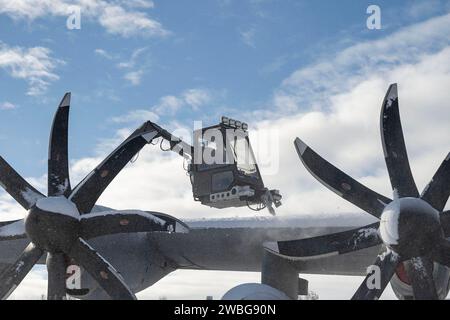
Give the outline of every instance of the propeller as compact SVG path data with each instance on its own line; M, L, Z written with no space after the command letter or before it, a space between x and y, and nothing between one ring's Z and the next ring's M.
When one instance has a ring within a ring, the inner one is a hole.
M109 211L90 213L97 200L112 180L135 155L158 134L147 121L135 131L95 169L73 189L71 188L68 165L68 120L71 95L67 92L56 111L50 135L48 167L48 193L45 197L20 176L4 159L0 157L0 183L9 194L28 211L26 219L4 223L0 227L0 240L29 237L30 242L18 259L0 275L0 298L5 299L10 295L45 252L47 255L46 263L48 274L48 299L60 300L66 298L66 262L72 259L86 270L99 284L112 299L135 299L135 296L118 271L86 242L90 238L117 233L152 232L164 232L173 231L173 227L168 221L146 212L134 210L124 211Z
M383 150L393 192L393 200L380 195L359 183L323 159L300 139L295 139L295 146L301 160L309 172L318 180L333 192L380 220L372 225L344 232L306 239L272 242L265 243L266 249L278 255L300 260L347 253L383 244L387 250L377 257L370 270L374 268L380 271L377 286L372 281L375 274L369 273L354 295L352 299L378 299L398 268L404 267L411 283L415 299L439 299L433 277L433 265L434 261L450 268L450 242L445 238L450 237L450 211L442 212L450 195L450 153L445 159L428 185L420 196L411 172L400 120L397 84L392 84L389 89L383 102L380 121Z

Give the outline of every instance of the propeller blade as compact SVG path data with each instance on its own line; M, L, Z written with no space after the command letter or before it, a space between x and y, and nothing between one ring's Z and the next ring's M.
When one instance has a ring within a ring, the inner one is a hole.
M438 263L445 266L450 267L450 241L446 239L442 239L441 241L436 247L433 253L432 254L432 259Z
M446 238L450 237L450 211L445 211L440 214L440 218L441 224L444 234L444 235Z
M450 195L450 152L433 177L431 181L424 190L421 196L422 199L427 202L437 210L440 212L444 209Z
M78 184L72 192L69 197L77 206L81 214L89 213L97 200L109 184L115 177L136 154L158 134L150 122L147 122L134 132L115 150L83 180Z
M26 232L25 229L24 218L19 220L5 222L1 222L0 225L0 241L23 239L27 238Z
M395 272L397 266L400 262L400 256L394 252L388 251L378 256L374 264L368 268L368 274L354 295L353 294L352 300L376 300L380 298L383 292L390 281Z
M87 272L92 276L111 298L117 300L135 300L136 298L134 294L125 282L121 275L116 271L112 265L108 262L99 254L85 241L81 238L79 238L72 248L68 255L74 259L79 264L84 267Z
M167 232L171 231L166 222L144 211L132 210L134 211L109 211L97 213L84 214L80 219L81 227L80 235L85 239L89 239L105 235L121 233L152 232Z
M386 205L390 203L392 200L375 192L361 184L331 164L321 157L301 140L298 137L295 141L295 145L298 155L308 171L321 183L335 193L363 210L380 219L380 217Z
M54 118L49 141L48 170L48 196L52 196L69 195L71 190L69 177L68 154L68 124L70 104L71 94L67 92L61 101Z
M438 296L433 277L433 262L430 258L426 257L417 257L405 262L405 268L412 285L415 300L437 300Z
M359 250L383 244L378 234L379 223L375 223L370 225L356 229L343 232L305 239L297 240L272 242L268 242L264 244L265 249L269 250L277 255L297 260L304 260L320 258L326 256L342 254Z
M48 274L48 283L47 300L64 300L66 297L66 264L64 254L60 253L48 253L46 262Z
M1 156L0 159L0 185L20 204L27 210L31 208L35 204L37 200L43 198L44 196L19 175Z
M400 118L397 83L390 86L383 103L380 120L380 125L382 142L385 159L392 187L399 197L419 197L419 193L416 186L410 167L406 148Z
M43 254L43 251L37 247L31 242L25 249L17 261L4 271L0 276L0 298L5 301L9 296L21 282L28 273L32 268L38 261Z

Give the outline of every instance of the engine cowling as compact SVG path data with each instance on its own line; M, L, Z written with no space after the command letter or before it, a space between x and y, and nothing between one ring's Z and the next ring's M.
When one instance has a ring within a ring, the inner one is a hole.
M257 283L245 283L237 286L229 290L222 298L222 300L291 300L287 295L280 291L268 285Z

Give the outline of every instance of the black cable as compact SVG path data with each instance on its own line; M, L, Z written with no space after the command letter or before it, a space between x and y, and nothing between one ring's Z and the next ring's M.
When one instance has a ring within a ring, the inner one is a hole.
M261 206L262 207L253 208L250 206L249 201L246 201L247 205L248 208L253 211L257 211L256 212L264 210L266 207L266 205L262 205L261 203L257 205Z
M162 146L162 144L164 140L165 139L161 139L160 145L160 149L165 152L172 150L170 148L170 146L168 149L164 149Z

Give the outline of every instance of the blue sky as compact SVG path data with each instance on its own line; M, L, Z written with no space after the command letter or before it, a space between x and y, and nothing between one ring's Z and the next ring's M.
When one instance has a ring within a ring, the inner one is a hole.
M27 80L11 76L11 67L0 68L0 103L10 103L17 107L12 110L2 110L0 114L0 146L3 156L25 175L37 175L45 173L48 134L53 113L60 98L67 91L73 91L70 131L70 154L73 159L92 154L99 140L112 137L120 125L110 120L136 109L151 110L165 96L178 96L191 89L203 90L209 97L198 110L183 106L176 113L160 115L158 122L163 124L175 121L188 125L194 120L202 120L211 125L223 113L238 117L241 111L271 109L270 99L278 85L294 71L353 43L364 40L373 40L448 9L448 1L409 1L376 1L382 10L382 30L371 31L366 28L366 9L372 1L284 1L268 0L160 1L155 0L139 7L128 7L119 1L115 2L129 12L142 12L150 21L156 21L165 32L153 34L147 30L138 30L130 35L116 34L98 22L94 14L81 10L81 30L67 30L66 25L67 14L45 11L33 15L17 10L0 9L0 41L10 48L19 47L23 50L35 47L47 47L52 73L58 80L49 79L46 88L33 95L26 95L31 86ZM133 74L140 79L133 81L124 77ZM121 63L134 65L120 68ZM419 14L413 8L423 7ZM6 7L9 1L0 1ZM72 3L60 0L56 3Z

